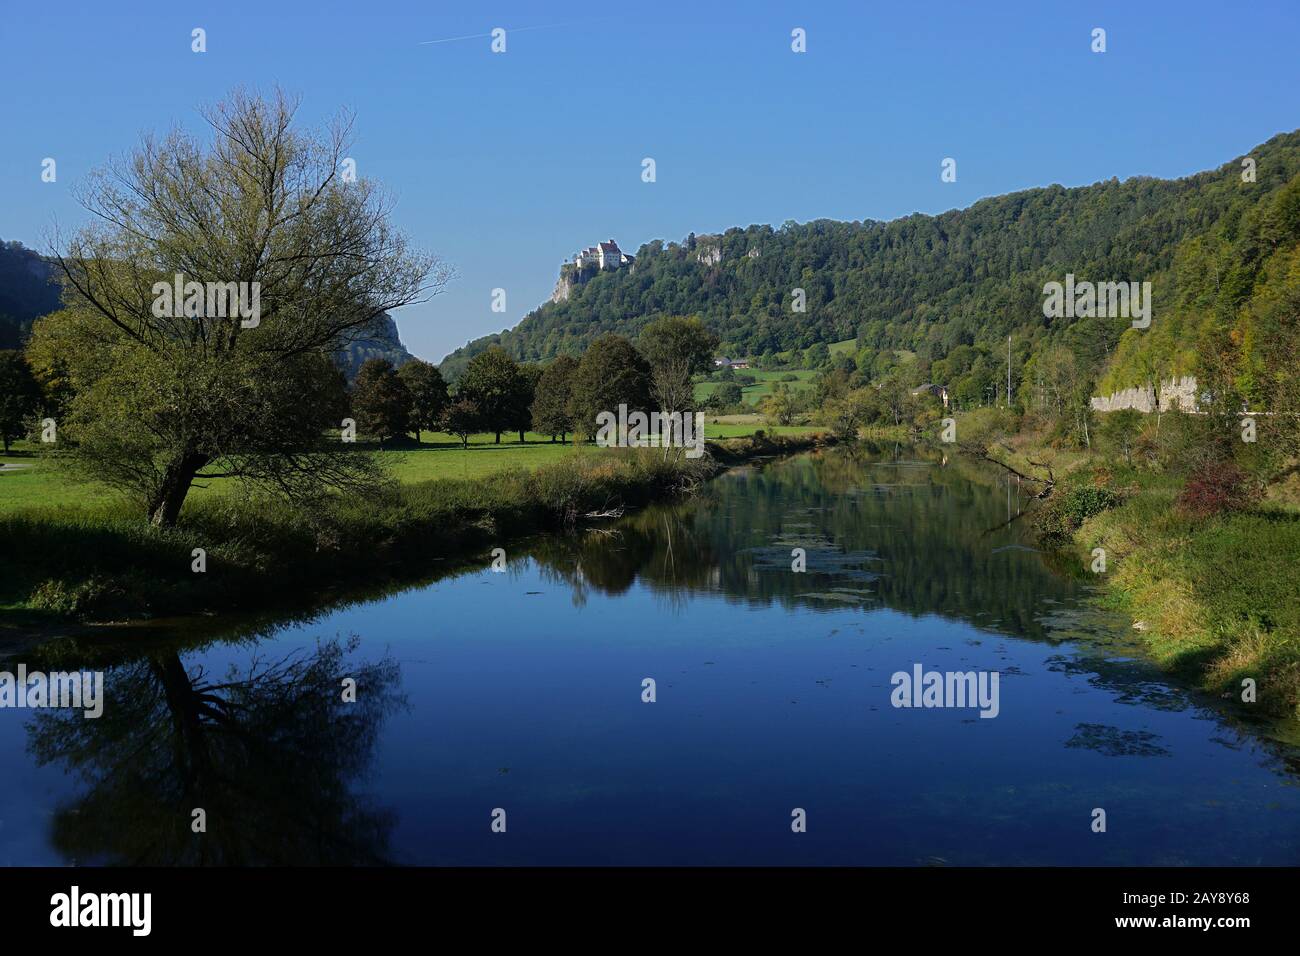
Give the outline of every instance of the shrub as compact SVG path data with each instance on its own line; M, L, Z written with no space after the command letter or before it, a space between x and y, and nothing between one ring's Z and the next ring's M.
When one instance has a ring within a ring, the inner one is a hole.
M54 579L46 580L36 589L31 598L30 605L34 609L48 611L63 615L76 615L113 613L130 606L121 583L109 580L99 575L93 575L89 578L78 582L67 582Z
M1116 494L1104 488L1093 486L1071 488L1063 497L1062 506L1065 514L1075 527L1080 526L1087 519L1118 504L1119 498Z
M1247 473L1231 460L1220 460L1200 464L1189 477L1178 498L1178 506L1188 515L1201 518L1210 517L1224 512L1245 510L1260 497L1260 490Z
M1048 541L1062 541L1067 539L1088 519L1121 503L1121 497L1108 489L1091 485L1083 485L1063 489L1051 497L1035 516L1035 524L1041 536Z

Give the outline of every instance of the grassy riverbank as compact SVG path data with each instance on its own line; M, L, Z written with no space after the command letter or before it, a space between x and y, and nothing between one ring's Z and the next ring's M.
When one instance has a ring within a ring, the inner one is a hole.
M447 433L424 431L417 442L392 443L384 447L359 443L351 449L375 455L394 479L404 484L443 479L478 479L514 469L532 470L559 462L604 456L608 450L593 445L551 441L550 436L527 432L522 443L514 433L503 434L499 445L490 434L471 435L468 445ZM40 454L40 446L18 440L9 455L0 455L0 514L33 508L77 508L109 506L120 498L104 484L69 476ZM759 415L708 416L705 426L706 440L715 441L751 436L757 432L784 437L808 436L822 430L811 426L769 426ZM189 501L199 501L239 490L238 483L217 478L203 482L191 490Z
M807 435L736 438L710 445L712 454L699 459L667 458L656 449L587 449L531 468L510 467L477 477L398 482L362 501L337 496L310 513L273 500L209 494L188 501L177 528L158 529L143 522L138 510L118 502L21 508L0 514L0 626L29 628L77 620L102 621L190 613L218 613L307 604L351 590L416 577L434 561L448 561L505 547L518 536L595 520L656 499L686 493L727 464L761 455L784 454L813 446L816 438ZM194 548L206 551L206 572L192 571Z
M1089 452L1055 447L1039 432L996 426L972 416L960 421L995 458L1026 474L1044 476L1049 466L1056 483L1033 519L1044 540L1076 552L1079 572L1103 583L1101 603L1130 615L1152 658L1163 667L1207 691L1275 716L1300 717L1300 612L1294 569L1300 566L1300 497L1293 482L1272 483L1247 503L1210 513L1190 509L1185 499L1193 440L1178 430L1201 425L1166 416L1159 443L1131 456L1116 455L1102 443ZM1256 703L1242 702L1243 680L1256 682ZM1096 549L1105 550L1105 571L1093 572Z
M1107 553L1107 602L1131 615L1155 661L1210 691L1241 701L1245 679L1257 682L1257 706L1270 714L1300 717L1300 609L1294 570L1300 565L1300 512L1275 502L1245 511L1193 518L1177 505L1181 482L1131 469L1112 469L1090 463L1071 474L1060 501L1067 506L1091 496L1091 489L1102 489L1113 495L1115 504L1091 514L1076 508L1082 520L1071 538L1088 557L1096 547Z

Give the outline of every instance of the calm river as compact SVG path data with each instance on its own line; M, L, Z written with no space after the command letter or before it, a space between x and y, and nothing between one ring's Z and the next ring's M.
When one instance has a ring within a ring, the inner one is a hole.
M0 710L0 864L345 863L452 864L863 864L908 865L1127 864L1300 864L1300 753L1139 662L1128 621L1089 607L1091 575L1034 548L1016 514L1029 497L1003 476L917 450L833 450L731 470L688 502L651 508L595 532L539 538L507 548L505 571L483 567L301 621L243 628L238 636L165 635L92 650L52 644L22 657L28 669L105 671L105 713L97 720L67 711ZM922 671L997 673L997 716L983 719L977 707L893 707L891 675ZM792 572L794 548L806 553L806 571ZM204 811L207 833L193 833L194 810Z

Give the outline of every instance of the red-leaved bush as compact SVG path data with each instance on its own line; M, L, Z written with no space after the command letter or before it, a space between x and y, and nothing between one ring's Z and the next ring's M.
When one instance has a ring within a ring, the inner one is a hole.
M1185 512L1196 517L1209 517L1223 512L1241 510L1251 505L1259 497L1259 490L1246 472L1231 460L1216 460L1198 466L1189 477L1178 499L1178 505Z

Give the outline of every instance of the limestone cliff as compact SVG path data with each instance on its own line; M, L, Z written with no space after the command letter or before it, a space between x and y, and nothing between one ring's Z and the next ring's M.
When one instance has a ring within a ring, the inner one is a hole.
M370 358L386 358L398 367L414 358L403 346L396 323L389 314L384 313L375 319L370 328L366 329L357 340L341 349L338 355L339 365L350 383L354 380L362 364Z

